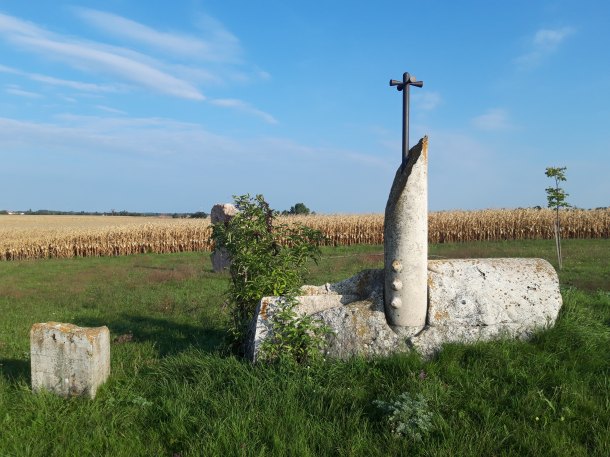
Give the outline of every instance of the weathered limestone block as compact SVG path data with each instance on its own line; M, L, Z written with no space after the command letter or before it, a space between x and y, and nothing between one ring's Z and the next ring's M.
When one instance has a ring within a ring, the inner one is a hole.
M299 303L295 309L297 313L304 315L313 315L332 329L333 333L327 337L327 356L341 358L359 355L388 355L400 349L407 350L405 343L388 325L385 316L383 302L383 270L365 270L352 277L338 283L319 286L304 286L301 290L304 295L297 297ZM246 353L251 360L256 360L261 344L271 333L274 313L283 302L282 297L263 297L257 308L250 332L250 339Z
M225 223L237 214L238 210L234 205L226 203L224 204L217 204L212 207L210 215L212 224ZM212 267L215 272L220 272L229 268L231 264L231 260L229 255L223 247L216 247L211 255Z
M424 327L426 320L427 296L428 213L427 204L428 138L424 137L409 152L407 161L404 167L400 167L396 173L386 205L384 229L385 302L385 313L391 325L407 327L409 332L416 333Z
M414 336L410 328L391 326L387 323L384 311L384 270L367 270L341 282L322 286L304 286L296 309L298 313L315 316L335 332L327 338L326 356L344 358L356 355L383 355L415 349L425 357L433 356L445 343L487 341L503 337L526 338L538 329L554 325L562 303L557 274L549 263L540 259L467 259L463 260L436 260L428 262L428 297L429 302L426 326ZM264 297L258 306L252 326L249 353L250 359L255 360L261 343L270 333L273 314L281 299L277 297Z
M74 396L87 396L91 398L95 397L98 387L106 381L110 373L110 338L109 331L106 326L95 328L86 328L64 323L49 322L33 324L30 334L31 370L32 388L34 392L44 389L65 397Z
M536 329L553 326L562 304L557 273L547 261L540 259L507 258L495 259L429 260L429 301L427 327L425 331L409 340L422 354L434 353L440 344L451 342L472 342L500 337L527 338Z
M236 215L238 211L234 205L227 203L223 204L216 204L212 207L210 215L211 221L212 224L228 222L232 217Z

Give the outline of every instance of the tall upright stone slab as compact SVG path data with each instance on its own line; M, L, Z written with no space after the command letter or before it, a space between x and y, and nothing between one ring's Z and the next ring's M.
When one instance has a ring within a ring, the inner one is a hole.
M106 326L95 328L86 328L64 323L50 322L33 324L30 334L31 368L32 391L36 392L42 390L47 390L64 397L79 396L95 397L98 387L106 381L110 372L110 340L109 331Z
M384 240L385 296L384 300L386 316L390 325L403 328L404 332L415 334L426 325L427 299L428 213L427 209L428 193L427 175L428 171L428 138L424 137L409 152L406 163L399 168L395 176L385 210Z
M212 224L222 224L226 223L237 214L238 210L234 205L226 203L224 204L217 204L212 207L210 215ZM230 257L226 250L220 246L216 246L211 256L212 265L214 272L221 272L228 269L230 267L231 261Z

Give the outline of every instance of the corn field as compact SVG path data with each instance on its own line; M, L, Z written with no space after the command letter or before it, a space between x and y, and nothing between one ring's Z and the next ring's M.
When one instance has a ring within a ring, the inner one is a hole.
M164 253L198 251L210 251L213 247L211 240L211 227L209 219L175 219L134 217L1 215L0 220L0 260L16 260L97 256L112 256L145 253ZM555 213L548 209L516 209L511 210L453 211L433 212L429 214L429 242L442 243L491 240L552 239ZM280 217L279 222L304 224L321 231L326 237L325 245L335 246L361 244L383 244L383 214L366 215L327 215ZM610 238L610 209L595 210L567 210L560 213L563 238Z

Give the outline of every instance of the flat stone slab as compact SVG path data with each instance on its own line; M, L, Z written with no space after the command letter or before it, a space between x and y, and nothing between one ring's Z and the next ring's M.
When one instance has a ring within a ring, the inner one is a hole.
M557 274L549 263L541 259L461 259L457 260L433 260L428 262L428 310L425 328L414 336L409 328L389 326L385 317L383 296L384 270L366 270L339 283L320 286L304 286L296 309L298 313L315 316L335 332L327 337L326 355L330 357L345 358L357 355L385 355L414 349L425 357L430 357L442 348L443 344L455 342L470 343L506 337L515 338L528 338L535 330L553 326L562 304ZM264 297L258 305L252 327L248 354L255 361L261 343L269 335L274 312L282 301L280 297Z
M34 392L42 390L47 390L64 397L79 396L95 397L98 387L106 381L110 372L110 335L107 327L89 328L79 327L75 325L55 322L33 324L30 334L31 370L32 388Z

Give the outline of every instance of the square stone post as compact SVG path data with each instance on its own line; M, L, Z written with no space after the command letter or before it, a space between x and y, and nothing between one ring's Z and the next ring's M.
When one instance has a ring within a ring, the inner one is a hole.
M110 372L110 335L107 327L89 328L79 327L72 324L51 322L33 324L30 334L31 368L32 390L36 392L44 389L64 397L75 396L87 396L94 399L98 387L106 381Z

